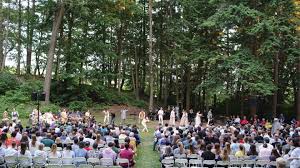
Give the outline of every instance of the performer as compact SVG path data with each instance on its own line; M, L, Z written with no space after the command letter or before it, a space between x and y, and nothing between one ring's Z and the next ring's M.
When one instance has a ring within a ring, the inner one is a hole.
M18 122L19 114L16 110L17 109L13 108L13 112L11 113L12 121L14 122Z
M61 123L63 124L67 123L68 119L68 115L66 109L63 109L62 113L61 111Z
M33 110L30 116L31 120L31 123L30 124L34 125L38 124L38 110L37 109L33 109Z
M121 110L121 116L122 124L125 124L126 116L126 115L128 111L125 107L124 109Z
M176 124L176 120L175 122L176 117L175 113L175 109L173 108L170 114L170 118L169 125L171 126L175 126Z
M138 118L139 116L139 123L141 123L144 118L145 118L146 114L144 111L145 110L140 111Z
M91 117L90 111L88 109L85 113L84 118L85 122L88 123L90 121Z
M2 123L3 121L6 125L7 124L9 120L9 116L7 110L9 109L7 109L3 112L3 116Z
M195 122L195 127L197 127L201 125L201 119L202 115L200 111L198 111L196 115Z
M148 132L148 131L146 123L149 122L149 118L147 117L145 117L143 118L141 123L144 128L143 127L142 132L146 132L144 131Z
M116 115L115 112L111 112L111 117L110 124L114 124Z
M213 116L212 114L212 110L210 109L208 112L207 116L208 122L207 124L209 125L212 120Z
M164 112L162 106L158 112L159 125L160 124L164 125L163 124L163 118Z
M104 124L108 124L109 122L110 112L107 110L105 110L103 111L104 115Z
M52 125L54 122L54 117L52 113L53 112L49 112L45 113L46 117L45 116L46 122L47 124Z
M189 125L188 120L188 114L184 109L182 112L181 122L180 120L180 125L183 126L187 127Z

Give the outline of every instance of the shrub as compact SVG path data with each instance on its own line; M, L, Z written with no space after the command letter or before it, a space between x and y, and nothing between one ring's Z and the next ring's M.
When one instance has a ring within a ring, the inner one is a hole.
M5 72L0 72L0 95L6 94L5 93L5 92L15 89L19 86L19 83L16 77L13 75L9 73Z

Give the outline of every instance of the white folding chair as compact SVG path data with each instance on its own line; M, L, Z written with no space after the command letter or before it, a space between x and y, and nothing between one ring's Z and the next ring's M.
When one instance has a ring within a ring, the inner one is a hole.
M74 163L74 159L72 158L68 158L70 157L66 158L65 157L63 158L62 159L62 164L64 165L73 164Z
M66 164L61 166L64 168L75 168L77 167L73 164Z
M87 161L87 163L92 165L95 166L96 165L100 165L100 159L98 158L88 158Z
M103 168L103 166L99 165L95 165L94 168Z
M254 160L244 160L243 163L244 166L247 167L253 167L251 166L255 165L256 161Z
M187 155L187 158L190 159L198 159L199 157L199 155L195 154L194 154Z
M49 147L44 147L44 151L49 152L47 151L51 151L51 148Z
M93 166L88 164L81 164L77 167L80 168L93 168Z
M44 167L46 164L46 158L44 158L39 156L37 157L33 157L33 167L38 168Z
M214 160L203 160L203 165L206 166L214 166L216 163L216 161Z
M268 165L271 166L275 166L276 168L277 163L276 165L276 161L271 161L271 163L270 161Z
M62 147L57 147L57 151L62 151L63 150Z
M217 161L216 165L219 166L228 166L229 165L229 161Z
M114 164L112 159L110 158L101 158L100 161L101 165L104 166L108 167L109 166L113 166L113 164Z
M174 166L174 160L172 159L163 159L161 162L162 165L166 167L170 167Z
M116 160L117 164L118 165L119 165L123 167L125 167L122 165L128 166L126 167L130 167L130 164L128 159L120 158L119 158Z
M53 165L54 164L58 164L59 166L62 162L61 158L50 158L52 157L48 158L48 164Z
M175 165L179 167L186 167L188 164L188 160L186 159L175 159Z
M75 159L73 160L75 165L78 166L81 164L87 164L86 158L82 157L75 157L77 158L73 158Z
M32 166L32 162L31 158L30 158L27 156L19 156L18 159L19 166L20 168L24 168L31 167Z
M230 166L233 167L241 167L243 163L243 161L239 160L232 160L234 161L230 161Z
M177 154L173 156L175 157L173 158L178 159L183 159L187 158L186 154Z
M4 159L7 167L12 168L19 166L18 165L18 160L17 156L5 156Z
M59 168L62 167L58 164L48 164L44 167L49 168Z
M202 166L202 160L200 159L192 159L190 160L189 161L189 167L198 167Z
M265 167L271 162L268 160L257 160L255 166L258 167Z

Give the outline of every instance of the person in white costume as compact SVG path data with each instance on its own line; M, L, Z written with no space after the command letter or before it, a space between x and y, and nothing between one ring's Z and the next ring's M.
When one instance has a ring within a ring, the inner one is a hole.
M159 125L160 124L164 125L163 124L163 118L164 112L162 106L158 112Z
M144 131L148 132L147 124L145 123L149 122L149 121L148 117L144 117L146 118L143 118L141 123L144 128L143 127L142 132L146 132Z
M176 123L175 122L176 117L175 110L174 108L173 108L170 114L170 118L169 123L170 126L175 126Z
M196 115L195 122L195 127L197 127L201 125L201 119L202 115L199 110Z
M104 122L103 120L104 124L108 124L109 122L110 112L107 110L105 110L103 111L104 115Z
M188 119L188 113L184 110L183 110L181 120L180 122L180 126L185 126L186 128L189 124Z

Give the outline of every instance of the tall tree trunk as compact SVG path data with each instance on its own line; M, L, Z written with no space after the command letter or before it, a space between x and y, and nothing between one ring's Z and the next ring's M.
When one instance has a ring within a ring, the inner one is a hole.
M300 72L300 56L298 59L297 70L297 74L296 74L298 78L297 79L297 91L296 104L297 110L296 114L297 116L297 120L300 121L300 78L299 80ZM300 32L299 30L298 35L300 38ZM300 48L300 41L298 45Z
M4 19L3 12L0 12L0 71L4 68L4 64L5 60L3 48L5 47L3 45L4 41L4 26L3 21ZM3 0L1 0L0 3L0 11L2 11L3 6L2 2L3 4Z
M21 0L19 0L18 3L18 34L17 45L18 43L17 48L17 67L16 71L17 75L20 75L21 58L21 31L22 17L21 19L22 15L22 7Z
M139 62L137 50L136 45L135 48L135 63L134 67L135 73L135 93L136 99L140 99L139 94Z
M178 74L179 76L178 71L178 64L176 60L175 62L175 69L176 67L175 71L176 75L175 73L176 77L175 89L176 95L176 104L179 108L179 100L180 102L179 95L179 83Z
M278 87L279 70L279 52L275 55L274 62L274 85L277 87ZM278 88L277 88L276 88L273 95L272 108L272 113L273 111L272 115L274 119L275 118L277 114L277 109L278 93Z
M189 110L190 109L190 105L191 91L191 80L190 82L191 75L191 71L189 65L186 69L186 110Z
M27 35L28 39L27 49L26 66L26 72L27 74L31 74L31 66L32 52L33 34L34 30L34 26L35 4L35 0L32 0L32 7L30 11L30 0L28 0L28 7L27 12L28 16L27 29Z
M149 111L152 112L153 110L153 105L154 89L154 85L153 66L153 29L152 11L152 7L153 3L152 0L149 0L149 71L150 69L149 74L150 79L149 84L150 90L149 107Z
M58 6L58 10L55 14L55 17L53 21L53 25L51 39L48 53L47 64L45 79L44 86L44 91L46 95L45 103L48 104L49 104L50 100L50 89L51 85L52 69L53 62L55 50L56 44L57 36L59 29L64 13L64 5L63 1L60 1Z

